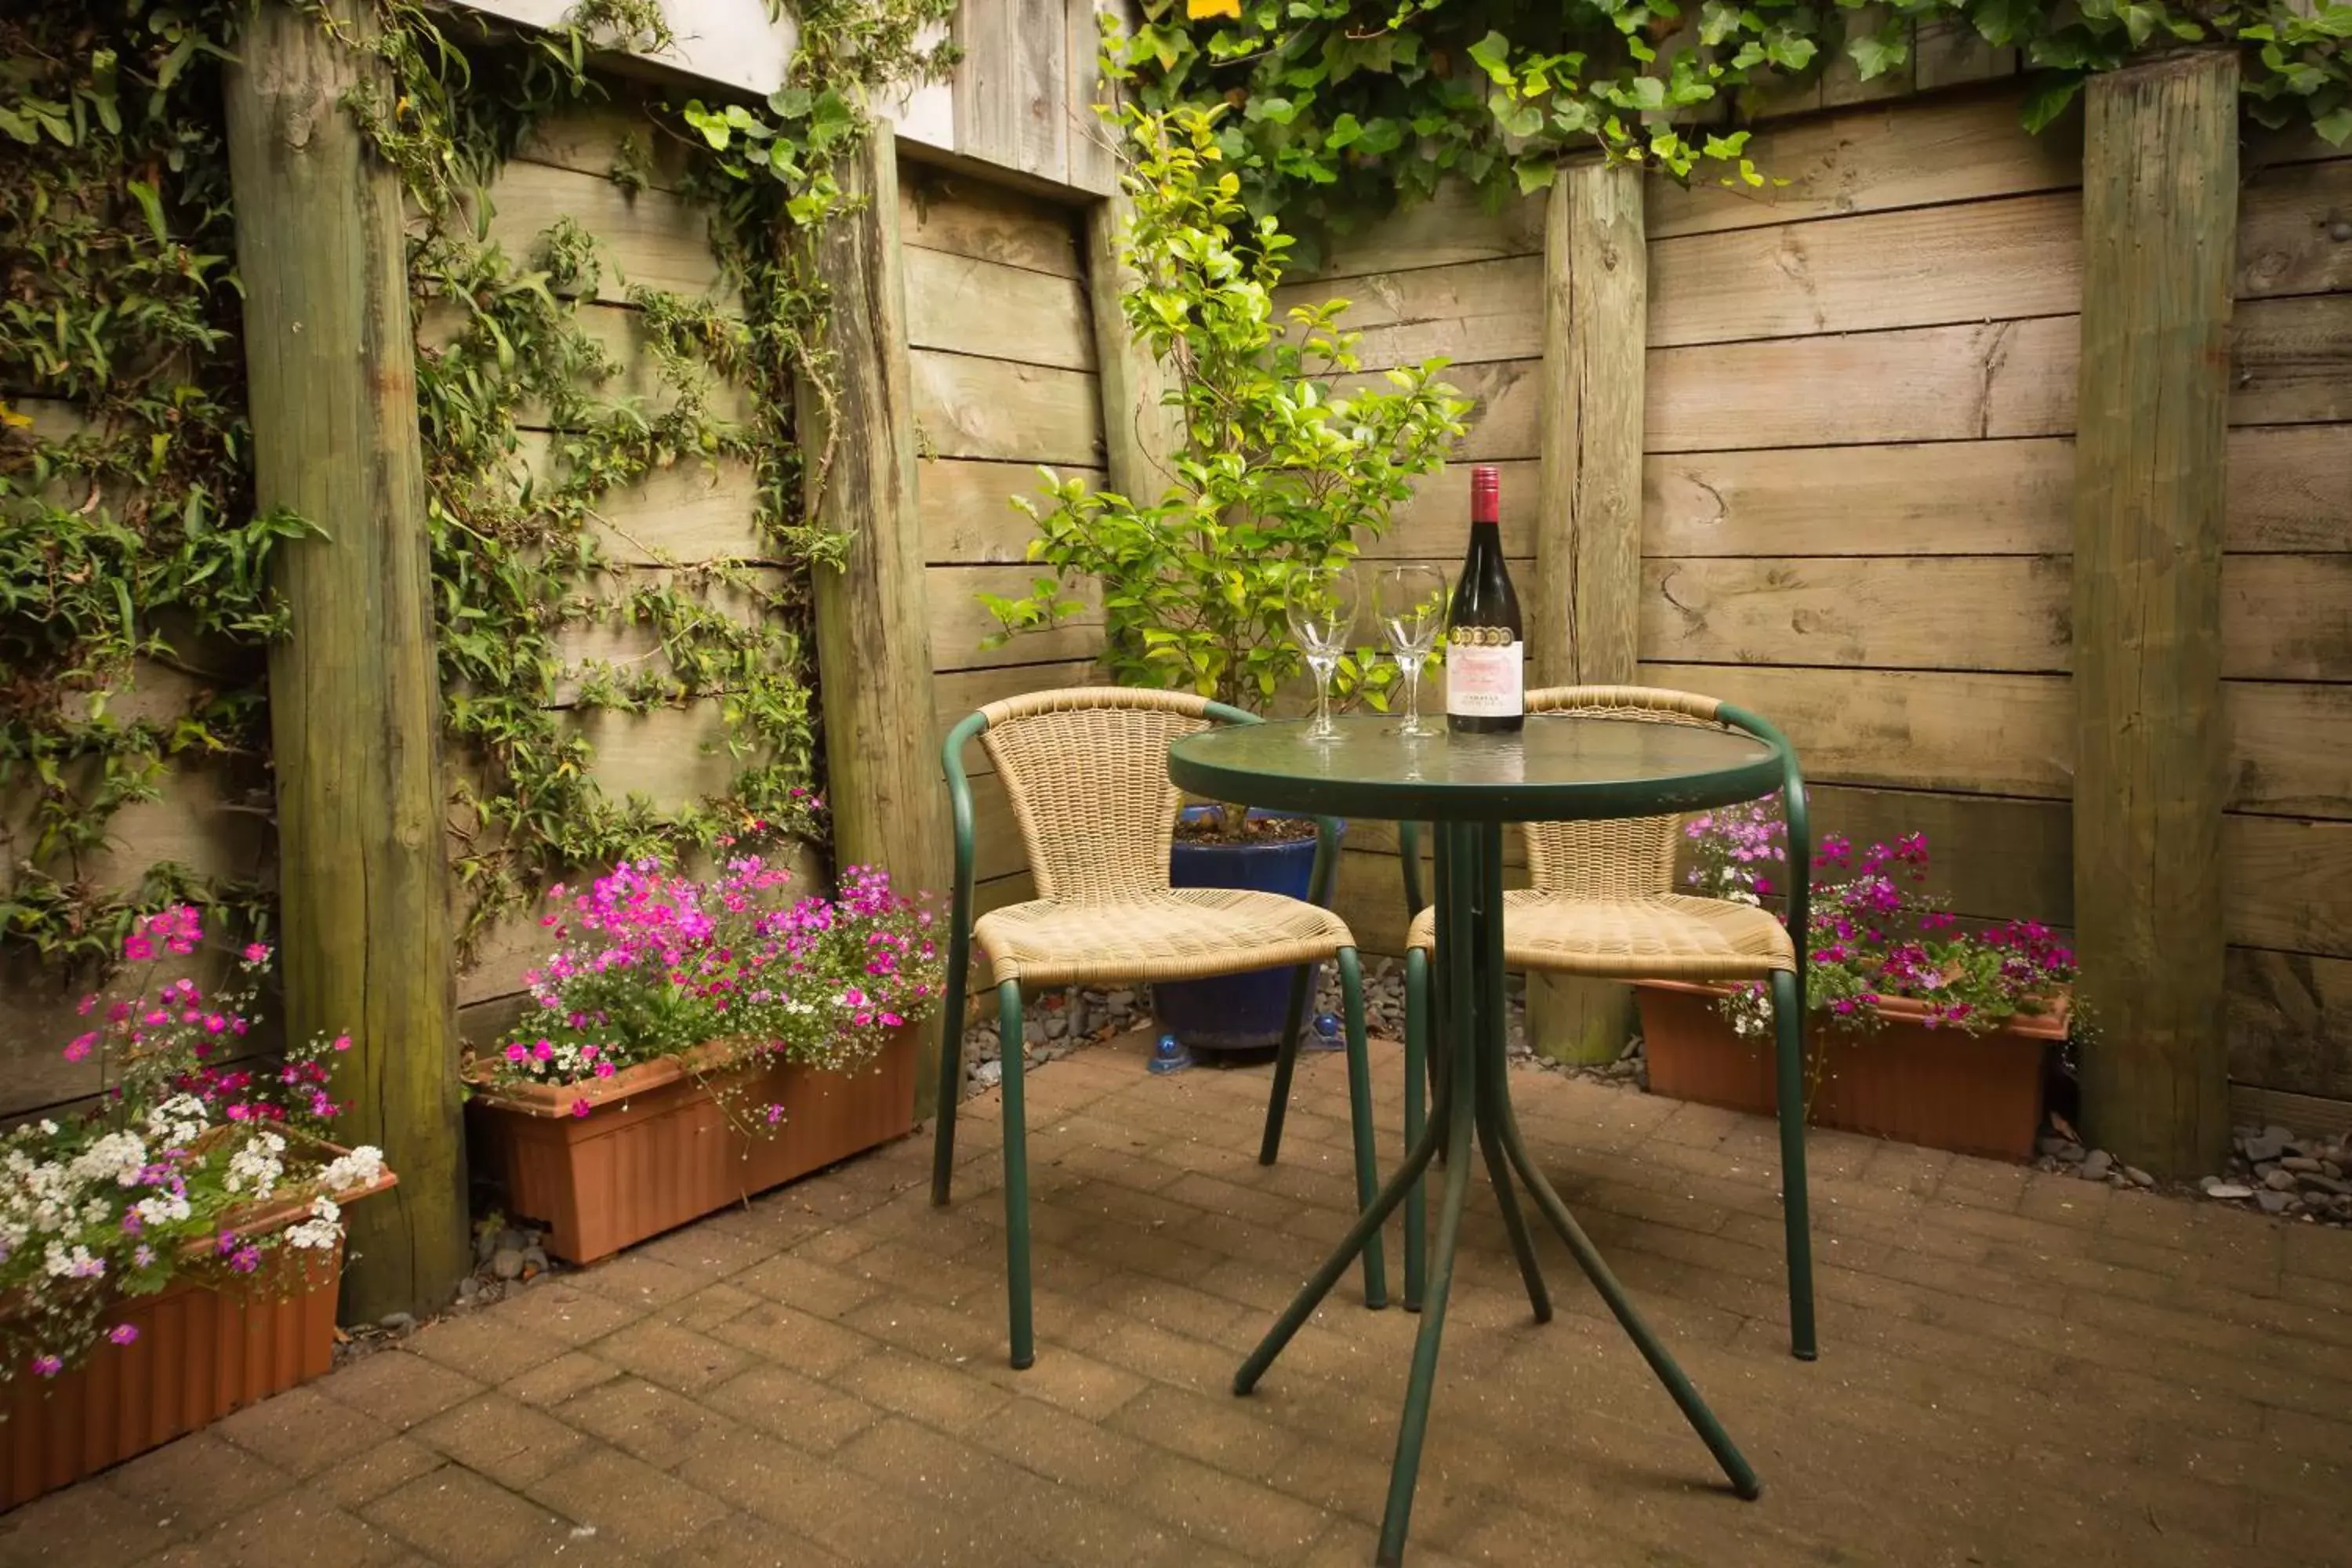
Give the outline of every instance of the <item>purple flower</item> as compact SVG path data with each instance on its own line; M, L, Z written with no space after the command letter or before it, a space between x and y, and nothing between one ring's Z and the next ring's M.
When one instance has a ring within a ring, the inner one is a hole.
M140 1331L133 1325L126 1322L118 1324L108 1332L107 1339L116 1346L127 1346L135 1342L140 1338Z

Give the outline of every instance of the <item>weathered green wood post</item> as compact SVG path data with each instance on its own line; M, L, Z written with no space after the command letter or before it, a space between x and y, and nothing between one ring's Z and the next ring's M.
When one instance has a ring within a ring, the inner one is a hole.
M2084 1054L2085 1131L2119 1158L2165 1175L2219 1170L2229 1142L2221 834L2226 793L2220 620L2230 321L2238 199L2238 60L2229 52L2197 52L2093 77L2087 90L2084 202L2084 276L2075 493L2073 651L2077 718L2074 873L2082 1000L2095 1033Z
M291 608L292 635L270 652L269 684L280 847L281 948L289 1036L349 1033L353 1043L335 1081L351 1141L379 1144L401 1179L396 1190L352 1210L343 1313L357 1321L446 1303L469 1261L456 1050L453 942L442 827L438 683L400 186L394 171L373 159L342 100L380 67L323 24L363 38L374 26L367 0L325 0L322 17L265 0L247 27L226 88L258 506L289 509L320 526L327 537L285 547L278 585Z
M1562 167L1549 193L1545 243L1546 303L1539 419L1540 487L1536 531L1538 566L1533 625L1535 679L1538 684L1631 683L1636 676L1647 302L1647 267L1643 175L1637 165L1586 161ZM1557 1059L1586 1062L1615 1060L1632 1029L1632 993L1619 983L1531 973L1528 978L1528 1028L1535 1048Z
M884 123L836 170L845 204L811 239L815 269L831 294L825 329L834 363L831 395L804 379L795 392L813 520L848 537L843 567L814 573L814 605L830 803L837 861L883 867L903 890L946 890L951 872L944 792L938 762L901 247L897 160L892 131ZM935 1077L927 1069L916 1072L915 1120L930 1115L935 1099ZM833 443L828 470L817 471L829 430Z

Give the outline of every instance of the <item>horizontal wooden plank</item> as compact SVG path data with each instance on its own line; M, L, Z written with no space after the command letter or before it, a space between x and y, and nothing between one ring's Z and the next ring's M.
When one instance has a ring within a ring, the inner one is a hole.
M2352 290L2352 157L2259 169L2242 187L2235 290L2240 299Z
M1363 222L1355 232L1337 234L1329 239L1322 263L1302 276L1329 279L1538 255L1543 251L1545 199L1540 195L1507 198L1493 208L1478 192L1459 181L1448 180L1425 201L1408 201L1391 213Z
M1341 326L1362 336L1357 351L1366 367L1412 364L1439 355L1462 364L1522 358L1541 353L1544 312L1543 260L1539 255L1360 276L1284 287L1276 292L1276 311L1341 299L1349 303Z
M2073 442L2064 437L2014 439L1651 455L1645 461L1645 554L1660 556L2050 554L2072 552ZM2240 428L2230 434L2227 548L2233 552L2315 552L2352 549L2352 425Z
M5 1009L9 1026L0 1033L0 1121L96 1096L105 1087L100 1076L110 1066L119 1071L120 1060L110 1064L95 1052L71 1062L61 1054L65 1044L91 1026L79 1010L79 1000L93 988L89 976L42 964L29 950L13 942L0 952L0 1009ZM236 980L235 950L226 944L200 948L184 969L208 994L217 994ZM104 1002L134 1000L147 982L162 979L143 965L127 965L94 988ZM279 1043L276 1024L268 1020L249 1041L260 1049L275 1050ZM169 974L183 973L176 963Z
M2053 799L2071 795L2074 747L2072 688L2064 677L1967 673L1749 668L1644 662L1641 676L1646 683L1713 695L1755 711L1785 731L1798 749L1809 780Z
M1097 363L1090 311L1083 286L1078 280L980 258L909 247L905 252L908 338L910 346L1092 372Z
M983 592L1009 597L1027 593L1039 573L1024 565L930 566L925 572L934 670L961 670L1004 663L1034 664L1045 661L1089 658L1101 649L1103 637L1099 588L1090 582L1073 595L1087 605L1083 614L1051 627L1024 633L1003 647L990 648L981 645L1002 627L977 596Z
M2056 315L2078 310L2081 298L2080 197L2071 193L2051 193L1968 204L1668 237L1651 243L1648 342L1656 347Z
M927 562L932 564L1016 563L1025 560L1027 546L1036 534L1036 523L1010 503L1016 497L1036 501L1045 481L1037 465L943 458L919 465L918 497ZM1060 479L1083 479L1093 488L1103 484L1106 474L1099 468L1064 467L1054 471Z
M1539 399L1539 359L1452 365L1438 378L1473 405L1465 419L1469 428L1452 454L1457 462L1534 461L1539 455L1537 433ZM1375 374L1341 377L1337 385L1349 392L1381 381Z
M2073 924L2072 808L2063 801L1826 785L1807 791L1816 844L1828 834L1842 833L1858 847L1886 843L1910 833L1925 833L1931 851L1928 891L1948 899L1956 914L1984 921L2034 920L2063 928Z
M2064 560L2035 556L1940 557L1877 556L1837 558L1650 559L1643 562L1640 616L1640 655L1649 660L2055 673L2069 668L2070 576Z
M1361 555L1368 561L1434 560L1451 568L1467 550L1469 525L1469 475L1467 464L1455 462L1413 482L1413 494L1392 510L1388 529L1378 538L1361 541ZM1536 516L1539 500L1539 465L1531 459L1499 462L1499 526L1505 555L1514 561L1533 557ZM1523 595L1533 586L1532 575L1518 581Z
M2225 925L2230 942L2300 953L2352 958L2352 901L2344 892L2352 883L2352 821L2301 821L2285 817L2231 814L2224 818L2222 837Z
M650 565L733 559L756 561L772 558L774 549L756 523L758 495L756 477L749 463L725 459L714 462L683 461L656 471L638 483L610 491L599 499L589 524L608 558L623 563ZM561 437L526 431L520 439L517 455L520 471L541 485L562 478Z
M1074 279L1084 277L1076 216L1070 210L974 177L901 160L900 195L900 237L906 247L964 256Z
M2231 1082L2228 1098L2232 1125L2283 1126L2311 1135L2337 1136L2352 1134L2352 1101Z
M1652 453L2054 435L2072 431L2077 357L2077 321L2065 317L1891 331L1851 335L1652 350L1647 357L1644 448Z
M2233 810L2331 818L2352 818L2352 684L2329 685L2228 680L2222 686L2224 710L2230 731L2228 805ZM2336 894L2352 913L2352 890Z
M722 309L740 311L740 300L710 248L708 216L699 206L668 191L650 188L632 195L604 177L520 159L505 163L491 189L488 236L515 259L531 263L539 256L546 232L561 220L571 219L597 239L601 247L597 298L624 302L631 284L696 299L709 296Z
M1030 871L1030 863L1013 807L1001 778L992 773L971 780L973 807L975 880L987 880Z
M913 397L921 435L936 456L1097 467L1104 465L1097 376L1088 373L916 349L909 352Z
M516 147L515 158L606 179L625 160L650 186L666 191L679 190L691 172L693 153L683 142L655 128L642 94L627 83L607 83L612 100L571 107L560 114L533 118L524 129Z
M2237 308L2231 330L2233 380L2229 418L2233 425L2287 425L2352 421L2352 294L2250 300Z
M1748 154L1775 183L1755 189L1702 184L1685 187L1662 175L1651 177L1645 226L1652 239L1673 236L2074 188L2080 184L2080 116L2067 116L2038 136L2027 133L2019 121L2020 93L2005 86L2000 89L1890 104L1767 127L1751 140Z
M644 328L645 315L634 308L595 300L581 301L574 320L583 335L602 349L613 366L613 374L600 383L581 389L595 407L635 403L649 415L666 414L678 404L679 393L661 373ZM434 301L416 317L415 336L420 352L436 352L454 343L467 323L463 309L445 300ZM713 374L705 374L697 384L710 415L720 420L740 424L753 418L754 404L748 388ZM517 405L516 424L527 429L547 429L552 421L545 401L534 398Z
M640 795L667 814L727 794L740 765L727 749L728 732L721 699L700 699L679 707L659 709L641 714L606 709L573 710L566 721L584 736L593 749L592 774L603 795L614 803Z
M2230 433L2227 548L2231 551L2324 552L2352 549L2352 423L2290 427L2242 428Z
M583 679L593 673L625 681L649 669L668 676L674 671L663 649L660 629L648 622L626 620L625 600L639 588L674 585L712 610L742 625L751 625L764 615L758 600L742 589L726 583L698 584L688 576L661 568L615 573L590 581L575 597L582 608L595 611L592 618L570 621L556 634L556 654L563 666L551 694L549 706L570 707L576 702ZM788 593L793 577L783 568L756 568L762 591L774 596Z
M2226 990L2231 1077L2235 1080L2292 1093L2352 1100L2352 961L2240 947L2228 950ZM2291 1122L2299 1131L2319 1131Z
M2244 679L2273 680L2352 681L2352 553L2339 553L2229 555L2223 563L2221 619L2224 675Z
M175 862L205 879L248 881L261 878L274 858L274 838L267 794L255 800L222 768L198 765L185 758L165 767L153 798L127 800L107 818L104 847L68 861L43 858L40 868L100 891L135 890L152 866ZM16 892L35 845L36 792L20 783L12 784L10 797L0 807L0 897Z
M1653 455L1644 461L1644 554L1664 557L1736 556L2052 554L2072 551L2073 446L2067 438L2038 437L2007 440Z

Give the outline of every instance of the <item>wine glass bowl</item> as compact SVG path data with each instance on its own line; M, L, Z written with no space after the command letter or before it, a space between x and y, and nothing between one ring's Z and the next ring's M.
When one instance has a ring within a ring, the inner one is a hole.
M1284 606L1290 631L1317 680L1317 714L1307 733L1310 740L1327 742L1336 739L1339 732L1330 714L1330 688L1334 673L1352 635L1359 613L1359 594L1354 578L1341 571L1304 572L1292 581Z
M1435 726L1423 723L1418 710L1419 680L1446 621L1449 608L1449 588L1444 573L1430 565L1410 564L1385 568L1375 583L1379 620L1406 687L1406 718L1396 732L1406 737L1426 737L1441 733Z

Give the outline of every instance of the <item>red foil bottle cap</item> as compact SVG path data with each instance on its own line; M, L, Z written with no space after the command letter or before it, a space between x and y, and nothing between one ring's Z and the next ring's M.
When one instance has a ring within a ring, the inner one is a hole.
M1493 465L1479 465L1473 468L1471 480L1471 519L1473 522L1497 522L1499 515L1499 469Z

